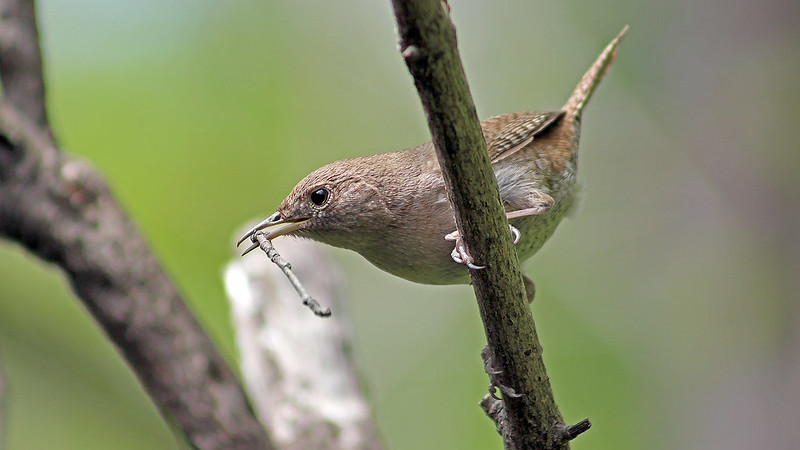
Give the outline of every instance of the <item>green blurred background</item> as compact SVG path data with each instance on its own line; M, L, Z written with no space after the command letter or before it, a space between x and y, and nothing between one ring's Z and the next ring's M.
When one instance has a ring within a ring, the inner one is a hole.
M574 449L703 449L800 448L800 213L799 3L795 1L511 1L450 0L463 58L480 117L521 110L559 108L596 55L625 24L632 25L616 64L585 112L580 173L585 185L584 206L525 267L538 286L534 311L557 401L569 423L590 417L594 427L574 443ZM62 147L92 162L106 177L191 302L190 306L230 360L236 357L220 273L231 257L234 229L272 211L300 177L331 160L410 147L429 138L413 84L397 51L389 0L273 1L44 0L39 5L51 119ZM3 438L8 449L171 449L179 445L124 363L74 299L61 273L8 242L0 242L0 353L9 385ZM391 449L469 449L502 448L492 425L476 405L488 385L479 357L484 337L470 288L419 286L381 273L354 254L336 250L350 278L358 354L381 428Z

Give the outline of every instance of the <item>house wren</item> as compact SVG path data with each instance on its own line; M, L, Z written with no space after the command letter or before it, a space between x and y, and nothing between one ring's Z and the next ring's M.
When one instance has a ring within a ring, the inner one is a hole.
M462 263L472 263L457 235L454 218L433 144L428 142L414 148L333 162L311 173L297 184L275 213L248 231L239 244L261 229L271 228L266 234L269 239L284 235L309 238L334 246L354 250L379 268L397 276L416 282L430 284L455 284L469 282L468 272ZM519 260L523 261L540 249L575 202L577 165L581 112L595 89L612 64L618 43L627 30L627 26L605 49L583 77L562 110L547 112L524 112L501 115L480 122L506 212L514 233ZM448 240L456 240L456 250Z

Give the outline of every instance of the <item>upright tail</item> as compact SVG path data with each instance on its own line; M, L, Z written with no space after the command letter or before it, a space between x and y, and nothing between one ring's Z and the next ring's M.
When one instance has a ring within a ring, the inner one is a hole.
M606 47L594 63L585 74L563 108L565 112L565 120L569 121L580 118L582 110L614 61L618 44L627 32L629 27L626 25L613 41Z

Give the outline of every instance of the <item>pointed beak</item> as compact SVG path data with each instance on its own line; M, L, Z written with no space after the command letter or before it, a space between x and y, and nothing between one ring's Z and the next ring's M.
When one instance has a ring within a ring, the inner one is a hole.
M282 235L289 234L299 229L310 218L294 218L282 219L278 211L250 229L245 234L237 243L237 247L243 242L251 237L257 232L272 227L276 227L266 232L266 238L270 240ZM259 244L255 243L245 251L242 256L257 248Z

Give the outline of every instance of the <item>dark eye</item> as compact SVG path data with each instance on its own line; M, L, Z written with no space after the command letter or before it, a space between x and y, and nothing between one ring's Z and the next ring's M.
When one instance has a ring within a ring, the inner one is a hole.
M327 201L329 197L329 191L325 188L321 188L314 191L310 194L310 199L315 205L319 206L323 206Z

